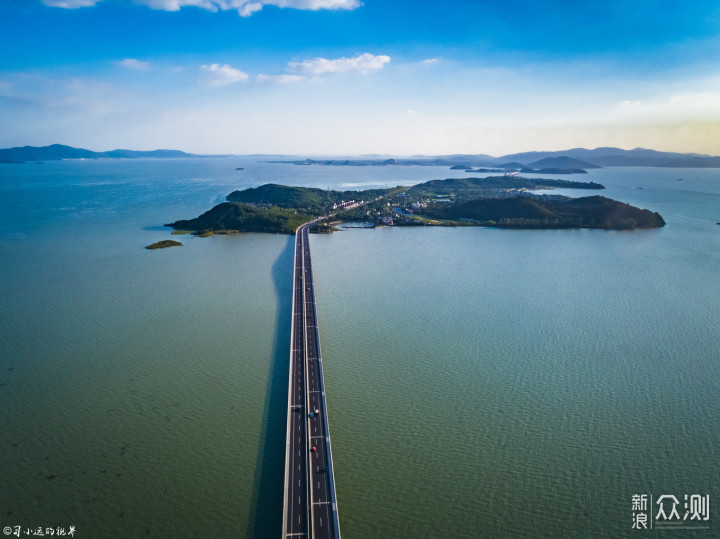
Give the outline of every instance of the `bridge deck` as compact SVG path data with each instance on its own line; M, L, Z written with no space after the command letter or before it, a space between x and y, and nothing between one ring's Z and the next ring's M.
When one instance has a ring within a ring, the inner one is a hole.
M296 233L291 337L290 370L288 396L284 515L283 520L283 537L305 536L320 538L340 538L340 533L322 366L309 245L308 225L302 225Z

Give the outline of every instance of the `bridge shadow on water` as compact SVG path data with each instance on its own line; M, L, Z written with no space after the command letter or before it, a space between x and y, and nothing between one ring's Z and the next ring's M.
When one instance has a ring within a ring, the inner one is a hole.
M287 399L289 370L294 248L295 236L289 236L286 244L281 253L272 266L272 274L276 296L277 310L273 350L269 365L268 388L265 398L260 440L257 459L257 465L253 481L253 492L249 510L246 538L263 538L281 535L283 509Z

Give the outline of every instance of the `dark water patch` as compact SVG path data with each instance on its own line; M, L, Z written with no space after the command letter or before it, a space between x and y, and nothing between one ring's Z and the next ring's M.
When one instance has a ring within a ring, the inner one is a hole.
M294 236L289 236L286 245L272 267L272 275L277 301L275 336L270 366L268 389L266 394L256 470L254 475L252 496L250 504L246 538L263 538L276 534L280 528L283 509L284 459L286 426L287 388L289 373L290 335L292 300L292 277L294 253Z

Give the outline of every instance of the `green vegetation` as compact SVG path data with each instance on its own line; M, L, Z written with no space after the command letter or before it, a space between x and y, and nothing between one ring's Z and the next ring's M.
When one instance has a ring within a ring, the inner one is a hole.
M579 182L553 179L531 178L526 178L518 176L491 176L483 178L465 178L438 180L433 180L416 185L407 189L407 194L411 196L427 196L436 195L454 196L461 195L465 197L472 196L473 194L480 195L482 191L495 190L522 189L534 190L558 187L563 188L588 189L604 189L603 185L592 182Z
M527 168L523 168L519 171L522 173L534 174L532 173L549 174L587 174L586 170L579 168L543 168L539 169Z
M318 223L313 225L308 229L312 233L321 233L328 234L340 230L333 225L340 224L337 222L329 223L325 221L322 221Z
M433 180L410 187L356 191L337 191L272 184L234 192L227 196L228 202L220 204L195 219L177 221L169 225L177 232L189 231L201 236L239 232L294 233L299 226L313 220L313 216L324 215L339 221L362 221L371 226L391 225L414 226L482 226L537 228L570 228L583 227L613 229L650 228L664 226L665 222L659 214L637 208L600 196L573 199L561 196L539 196L528 191L557 187L599 190L605 187L593 182L576 182L554 179L526 178L514 176ZM327 233L337 229L328 220L312 225L312 232Z
M545 199L519 196L510 198L494 199L476 199L452 205L442 205L436 204L428 206L422 214L432 218L447 220L472 220L473 224L511 228L595 228L625 230L640 228L657 228L665 225L665 221L659 214L600 196L596 196L573 199L568 197Z
M259 187L233 192L226 197L228 201L265 206L276 206L280 208L294 209L299 212L314 215L320 215L326 212L329 206L345 201L366 201L386 194L387 190L382 189L359 191L333 191L314 188L286 186L274 184L266 184Z
M168 225L176 229L193 231L197 233L209 232L226 232L231 231L254 232L285 233L292 234L301 225L312 220L312 216L289 209L280 208L275 206L265 208L237 202L226 202L216 206L195 219L177 221Z
M176 246L180 246L184 245L180 242L172 240L162 240L147 246L146 245L146 249L158 249L171 247Z

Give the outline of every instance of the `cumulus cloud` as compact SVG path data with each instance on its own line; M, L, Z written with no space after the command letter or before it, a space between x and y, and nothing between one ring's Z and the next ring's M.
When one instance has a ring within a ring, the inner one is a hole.
M204 74L204 81L211 86L220 86L247 81L249 77L247 74L240 70L227 65L213 64L209 65L203 65L201 68Z
M251 2L245 4L237 10L242 17L247 17L253 14L253 13L261 10L263 6L261 3L255 2Z
M328 73L343 73L353 71L357 71L361 73L366 74L380 69L391 60L389 56L383 55L373 55L369 53L365 53L355 57L334 59L317 58L300 62L290 62L289 67L292 71L302 73L308 75L320 75Z
M363 4L358 0L137 0L135 1L154 9L169 11L179 11L182 7L191 6L201 8L211 11L230 10L236 10L242 17L247 17L260 10L266 5L271 5L282 8L290 8L304 10L318 10L322 9L333 10L354 10ZM45 0L49 2L96 2L100 0Z
M277 75L272 75L260 74L255 78L259 82L276 82L281 84L285 84L299 82L305 79L305 77L300 75L285 74Z
M145 61L141 61L136 59L129 58L117 62L117 64L123 67L134 70L145 71L150 68L150 63Z
M61 8L72 9L84 7L90 7L95 5L102 0L41 0L44 4L50 7L57 7Z

